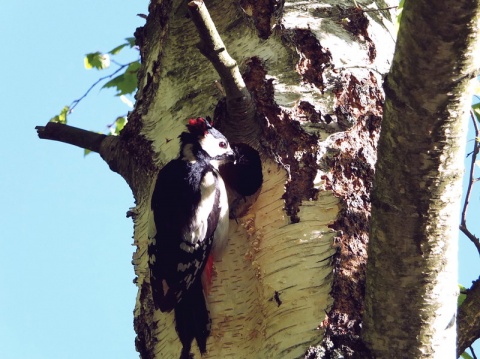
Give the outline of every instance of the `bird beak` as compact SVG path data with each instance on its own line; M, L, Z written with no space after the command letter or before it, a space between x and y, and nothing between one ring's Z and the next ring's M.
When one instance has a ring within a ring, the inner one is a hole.
M236 164L237 158L237 154L234 150L230 149L230 152L227 153L227 161L230 162L234 162L232 163Z

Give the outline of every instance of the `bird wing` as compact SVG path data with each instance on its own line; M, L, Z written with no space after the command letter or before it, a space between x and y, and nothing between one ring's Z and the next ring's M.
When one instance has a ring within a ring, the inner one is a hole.
M218 204L220 195L217 174L210 168L203 168L196 164L178 159L170 162L159 172L151 204L155 229L148 248L153 297L156 307L163 311L170 311L184 296L194 282L200 278L208 258L212 244L213 234L217 225L220 210Z

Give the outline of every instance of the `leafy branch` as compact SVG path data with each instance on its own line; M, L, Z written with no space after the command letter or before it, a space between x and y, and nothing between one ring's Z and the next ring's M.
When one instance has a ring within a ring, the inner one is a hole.
M80 97L72 102L69 106L64 106L60 113L49 120L52 122L66 124L68 117L79 103L99 84L104 81L110 79L101 88L115 88L117 91L116 96L119 96L121 100L131 107L132 105L131 101L126 98L125 95L134 93L137 88L137 73L140 66L140 61L138 60L123 64L116 61L111 57L118 54L123 49L127 47L132 48L135 46L135 38L131 38L126 38L126 42L114 48L107 53L95 52L86 54L84 61L84 65L87 70L93 69L102 70L109 69L112 63L119 67L115 71L108 75L101 77L89 87L85 93ZM125 125L127 121L126 115L118 117L112 124L108 125L110 135L118 135Z

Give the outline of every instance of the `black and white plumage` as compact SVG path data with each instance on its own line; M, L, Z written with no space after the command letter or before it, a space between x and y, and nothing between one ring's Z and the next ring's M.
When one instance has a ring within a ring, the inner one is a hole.
M226 245L228 232L228 201L224 183L218 171L218 165L233 159L234 154L225 136L211 126L207 119L199 118L189 120L188 131L180 134L180 157L168 163L159 173L152 197L151 206L153 214L149 236L150 240L148 251L152 293L155 306L163 312L175 311L176 330L183 347L180 358L190 358L191 342L195 339L202 355L206 350L206 341L210 331L210 320L203 289L201 277L210 254L218 257Z

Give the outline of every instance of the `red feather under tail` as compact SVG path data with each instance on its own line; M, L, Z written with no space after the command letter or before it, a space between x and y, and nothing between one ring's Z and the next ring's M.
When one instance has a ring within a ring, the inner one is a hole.
M213 277L214 273L213 260L213 256L209 254L204 270L202 274L202 283L204 292L206 296L208 296L212 287Z

